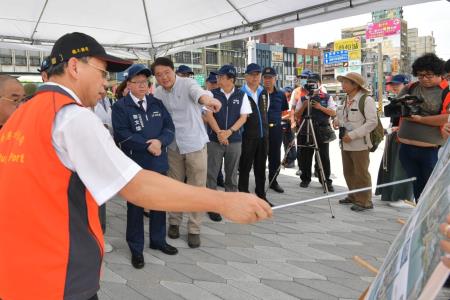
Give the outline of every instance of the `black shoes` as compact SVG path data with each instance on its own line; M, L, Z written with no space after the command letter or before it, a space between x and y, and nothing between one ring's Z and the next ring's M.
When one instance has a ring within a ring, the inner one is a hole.
M176 255L178 253L178 249L166 243L162 246L154 246L150 244L150 248L152 249L159 250L165 254L170 255Z
M303 181L301 181L299 185L299 186L303 188L307 188L309 186L309 182Z
M346 198L339 200L339 204L353 204L353 203L349 198Z
M335 191L333 185L331 183L327 183L327 186L328 192L334 192Z
M279 193L284 193L284 189L276 182L275 182L271 184L270 187L273 190Z
M208 212L208 214L211 220L215 222L219 222L222 221L222 218L220 214L212 212Z
M199 247L201 242L200 241L200 235L198 234L193 234L189 233L188 236L188 246L191 248L197 248Z
M364 211L369 209L373 209L373 205L371 203L368 207L367 205L366 207L355 204L354 203L351 207L351 210L354 211L359 212Z
M180 235L179 230L179 226L177 225L169 225L168 234L169 238L174 239L180 238L179 237Z
M143 268L145 265L144 256L141 254L132 254L131 261L131 263L134 268L139 269Z

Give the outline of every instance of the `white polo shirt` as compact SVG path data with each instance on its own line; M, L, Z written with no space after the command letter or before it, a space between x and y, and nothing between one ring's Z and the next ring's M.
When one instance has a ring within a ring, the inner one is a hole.
M66 105L57 113L53 123L52 136L52 144L62 164L72 171L77 173L86 187L91 193L98 205L102 205L121 190L142 168L124 154L121 150L117 148L111 136L98 117L90 109L76 105ZM68 88L59 84L48 82L44 84L59 86L73 97L77 102L81 104L80 100L74 92Z

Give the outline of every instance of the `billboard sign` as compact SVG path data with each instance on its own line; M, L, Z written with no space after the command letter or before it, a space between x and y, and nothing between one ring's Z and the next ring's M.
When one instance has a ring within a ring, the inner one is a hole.
M334 41L334 51L338 51L347 50L348 52L348 56L349 60L361 60L361 41L359 37L353 37L355 38L350 38Z
M324 64L328 65L329 64L336 64L346 62L348 62L349 58L348 51L346 50L341 50L337 51L329 52L324 53Z
M369 23L367 26L366 35L366 39L369 40L382 38L388 36L399 34L401 30L401 20L397 18L395 19L384 20L377 23Z

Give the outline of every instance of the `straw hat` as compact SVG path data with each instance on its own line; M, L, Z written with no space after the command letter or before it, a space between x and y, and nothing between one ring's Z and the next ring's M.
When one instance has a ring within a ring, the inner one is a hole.
M350 72L345 75L341 75L337 77L337 80L341 82L342 82L343 79L347 79L353 82L359 86L362 90L366 92L370 92L365 86L366 83L363 77L359 74L355 72Z

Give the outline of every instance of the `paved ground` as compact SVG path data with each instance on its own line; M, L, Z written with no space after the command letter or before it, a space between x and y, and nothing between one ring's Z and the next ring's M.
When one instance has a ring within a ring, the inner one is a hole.
M322 299L357 299L368 286L373 278L373 274L356 264L351 258L357 254L378 268L387 252L390 244L402 226L396 219L407 219L412 209L393 209L375 198L375 210L356 214L347 207L337 204L337 198L331 201L336 218L332 220L327 200L277 211L273 219L253 225L238 225L227 222L214 223L205 216L202 231L202 246L198 249L189 249L186 240L186 226L181 227L182 239L167 241L181 250L177 256L168 256L149 248L145 249L146 266L141 270L136 270L131 266L129 250L125 241L126 207L124 202L117 198L107 204L108 219L107 238L115 248L112 253L106 254L101 285L100 299L247 299ZM294 169L282 170L279 181L285 189L285 194L268 193L270 200L276 204L281 204L322 195L319 183L315 180L307 190L298 186L299 181ZM341 171L339 150L336 143L331 147L332 159L332 169L335 179L336 191L346 191ZM372 155L371 173L375 179L381 155L381 151ZM439 299L449 299L450 293L443 290ZM148 235L145 240L148 246Z

